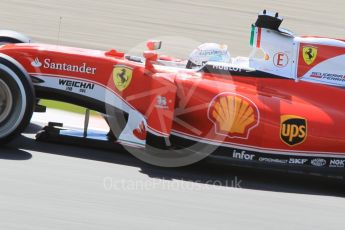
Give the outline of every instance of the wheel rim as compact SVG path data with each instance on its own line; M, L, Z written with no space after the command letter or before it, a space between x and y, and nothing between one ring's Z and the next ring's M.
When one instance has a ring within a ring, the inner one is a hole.
M8 117L11 112L11 111L13 104L13 99L12 95L11 90L7 84L2 80L0 78L0 123L1 123Z

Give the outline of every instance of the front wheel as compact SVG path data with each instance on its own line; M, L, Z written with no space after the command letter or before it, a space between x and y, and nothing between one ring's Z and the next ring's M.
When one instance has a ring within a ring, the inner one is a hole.
M5 143L13 139L16 135L21 133L28 125L31 119L34 109L35 97L33 87L31 81L24 71L18 67L15 63L6 58L0 57L0 144Z

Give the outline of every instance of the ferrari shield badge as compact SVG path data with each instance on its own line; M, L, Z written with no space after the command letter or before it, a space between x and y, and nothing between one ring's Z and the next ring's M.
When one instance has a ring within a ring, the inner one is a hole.
M292 146L303 143L305 140L307 136L307 121L305 118L296 116L294 115L282 115L281 117L280 132L281 140L286 144L290 146Z
M118 90L122 92L123 91L130 85L132 78L133 73L133 69L127 66L115 66L114 70L113 71L113 78L115 85Z
M318 51L319 50L315 47L311 46L304 46L303 49L303 58L306 64L309 65L313 64L317 57Z

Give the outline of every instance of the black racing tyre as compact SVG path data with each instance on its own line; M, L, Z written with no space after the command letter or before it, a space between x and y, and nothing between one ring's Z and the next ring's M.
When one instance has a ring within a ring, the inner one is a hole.
M14 38L0 37L0 45L11 44L22 43L22 42Z
M13 139L17 135L21 133L28 125L31 119L34 110L35 100L35 95L33 85L29 77L23 68L14 60L6 55L0 54L0 144L6 143Z
M5 30L0 30L0 45L10 44L17 43L29 43L32 41L28 37L22 34L15 31Z

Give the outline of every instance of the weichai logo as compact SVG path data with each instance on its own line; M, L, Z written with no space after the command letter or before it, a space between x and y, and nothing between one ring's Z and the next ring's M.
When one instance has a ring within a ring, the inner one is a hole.
M294 146L302 143L306 140L307 136L307 121L305 118L293 115L282 115L281 117L280 132L280 137L283 142L290 146Z

